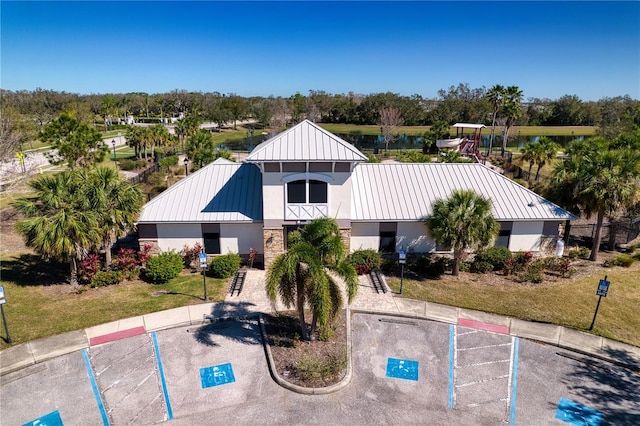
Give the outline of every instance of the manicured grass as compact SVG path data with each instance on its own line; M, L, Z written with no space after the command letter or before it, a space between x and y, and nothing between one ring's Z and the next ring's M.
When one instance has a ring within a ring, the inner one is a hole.
M50 283L52 275L55 282L61 282L66 272L67 265L44 264L39 258L28 253L1 255L2 267L2 282L7 302L4 307L8 325L13 344L17 344L70 331L77 330L116 320L193 304L203 303L203 279L201 274L184 271L182 275L164 285L155 285L139 280L122 283L114 286L91 289L77 293L73 292L68 284ZM209 301L222 301L228 288L229 279L206 278ZM1 339L0 350L9 346ZM5 338L3 327L0 333Z
M607 275L611 284L607 297L602 299L593 333L605 337L640 346L640 279L640 262L636 262L629 268L599 268L591 275L578 279L562 279L555 282L547 282L540 284L522 284L516 283L506 286L487 284L473 281L474 275L470 273L460 280L445 274L442 279L417 281L409 279L403 280L403 296L409 298L493 313L531 321L557 324L583 331L587 331L592 321L598 298L595 294L600 279ZM400 282L399 278L391 278L387 281L394 291L399 292Z

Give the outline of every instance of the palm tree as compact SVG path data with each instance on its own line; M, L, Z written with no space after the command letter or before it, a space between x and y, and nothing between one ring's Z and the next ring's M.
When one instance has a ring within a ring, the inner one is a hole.
M504 152L505 152L509 134L509 130L515 123L520 116L522 109L521 101L522 103L523 92L516 86L510 86L505 89L502 108L502 114L506 117L505 126L503 132L503 139L502 143L501 156L504 157Z
M212 162L215 158L215 145L212 134L206 130L200 130L188 139L187 146L187 155L191 162L193 170L197 170Z
M453 250L454 260L452 275L457 276L459 272L460 259L465 250L479 246L485 246L498 235L500 227L491 212L492 204L490 200L470 190L455 190L448 199L439 199L434 202L432 215L424 221L435 240L441 244L449 247Z
M90 248L100 243L101 236L99 230L96 212L89 207L88 200L84 197L82 188L84 181L79 178L81 171L77 170L70 170L52 176L48 175L39 177L29 184L35 195L33 198L21 198L13 204L27 218L16 222L17 231L25 237L25 244L44 256L70 262L70 282L73 288L78 286L78 261L82 259Z
M497 114L500 109L502 105L505 93L505 87L501 85L497 84L490 88L486 95L487 99L489 100L492 105L493 109L492 114L492 123L491 128L490 143L488 151L488 155L490 156L493 145L495 134L495 125Z
M296 306L298 312L302 339L309 340L313 338L317 324L323 327L339 312L343 303L340 287L331 272L345 281L349 304L354 299L357 289L357 277L355 269L346 258L346 248L341 238L339 228L335 220L328 218L320 218L313 220L300 231L292 232L289 236L289 249L274 260L267 274L266 289L269 298L275 301L279 295L286 307ZM304 309L307 305L311 308L313 315L310 328L307 328Z
M618 209L625 208L636 202L640 197L640 155L637 151L624 149L594 152L592 157L583 159L582 166L578 176L581 183L579 192L581 197L585 201L583 205L583 212L589 217L596 212L597 220L593 244L590 256L590 261L596 261L601 240L604 217L614 215Z
M537 154L535 161L538 166L535 178L535 181L538 181L540 171L545 165L548 161L551 161L556 158L557 153L559 149L558 145L553 142L552 140L547 137L543 136L538 140L536 152Z
M97 214L98 227L102 236L102 243L105 248L105 263L108 267L111 263L111 254L112 236L119 236L135 227L135 222L139 214L144 201L143 195L139 187L131 184L121 177L115 169L104 167L99 167L87 173L82 173L81 177L85 182L84 195L89 202L89 208Z
M579 210L588 218L595 213L597 217L595 233L590 257L591 261L596 261L601 240L604 218L613 215L619 210L626 208L637 202L640 196L640 154L637 150L627 149L612 149L609 141L601 137L590 139L587 144L583 141L574 141L567 150L568 157L555 165L548 194L551 200L568 209ZM565 237L569 235L565 230Z
M532 143L528 143L523 149L522 154L522 158L521 156L523 162L529 162L529 165L527 179L529 182L531 174L531 170L536 161L538 148L537 144Z

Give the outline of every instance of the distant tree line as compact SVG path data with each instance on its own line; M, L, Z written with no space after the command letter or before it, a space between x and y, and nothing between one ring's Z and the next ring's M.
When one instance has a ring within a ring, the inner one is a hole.
M306 95L296 93L289 97L243 97L233 93L174 91L166 93L149 94L141 92L118 94L94 94L84 95L43 89L14 91L0 90L1 109L0 138L3 155L10 155L20 149L20 144L43 131L45 126L64 112L72 113L78 121L100 130L127 123L128 118L155 123L175 121L180 117L196 117L200 121L212 122L220 126L236 126L238 121L248 118L256 119L256 126L280 129L305 119L315 122L378 125L385 129L399 125L414 126L430 126L436 123L470 122L509 127L515 125L586 125L599 127L604 136L619 134L630 116L640 115L640 101L626 96L607 97L596 101L583 101L575 95L565 95L556 100L529 98L525 101L521 90L514 86L518 102L502 103L498 112L496 101L510 98L496 96L502 86L472 88L467 83L439 90L436 99L425 98L418 94L404 96L389 92L364 95L355 93L333 94L313 89ZM395 117L389 125L389 117Z

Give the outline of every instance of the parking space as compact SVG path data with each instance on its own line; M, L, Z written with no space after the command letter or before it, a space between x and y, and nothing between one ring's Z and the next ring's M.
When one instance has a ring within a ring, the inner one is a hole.
M151 336L145 334L90 348L87 352L98 389L108 417L111 424L151 424L161 422L168 419L167 407L164 402L157 365L157 361Z
M237 321L229 320L198 327L188 327L158 332L157 339L165 375L167 392L172 408L174 419L199 413L205 413L231 406L240 407L249 402L254 404L261 396L261 391L272 388L279 388L270 377L257 320Z
M197 327L180 327L127 338L63 356L2 376L2 425L21 425L38 420L59 419L62 424L155 424L165 421L178 425L269 424L456 424L460 425L537 424L592 424L640 424L640 375L622 367L554 347L484 330L424 320L358 313L351 318L353 375L349 384L338 392L325 395L302 395L279 387L270 376L258 324L256 320L228 320Z
M76 352L39 364L33 365L6 375L2 376L2 398L0 398L1 425L18 425L29 424L44 417L56 418L56 412L59 419L66 425L77 425L86 424L99 425L103 423L101 413L99 409L82 352Z

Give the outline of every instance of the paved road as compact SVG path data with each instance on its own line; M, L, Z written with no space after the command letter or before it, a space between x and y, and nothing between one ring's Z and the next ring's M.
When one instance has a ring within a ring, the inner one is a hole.
M509 423L528 425L563 424L555 415L601 416L603 424L631 425L640 424L640 376L624 368L549 346L501 334L432 321L370 314L354 314L351 321L353 374L349 384L341 390L327 395L302 395L280 387L270 376L257 320L230 320L197 327L180 327L127 338L58 357L2 376L0 407L3 425L23 425L51 413L57 413L64 424L153 424L169 420L177 425L276 424L378 424L493 425ZM563 411L558 408L563 400L570 401Z

